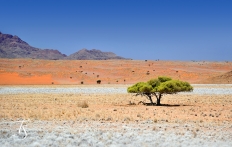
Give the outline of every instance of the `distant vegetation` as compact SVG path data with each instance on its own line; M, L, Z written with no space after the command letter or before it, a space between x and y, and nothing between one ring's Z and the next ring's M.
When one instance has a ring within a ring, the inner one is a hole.
M128 93L136 93L136 96L140 95L142 96L146 96L147 98L151 103L151 105L155 105L155 103L153 103L152 96L155 96L157 100L156 105L161 105L160 101L161 101L162 96L166 94L175 94L179 92L189 92L193 90L193 87L187 82L176 80L174 80L169 77L159 77L156 79L152 79L147 82L139 82L135 84L127 89Z
M101 84L101 80L97 80L97 84Z

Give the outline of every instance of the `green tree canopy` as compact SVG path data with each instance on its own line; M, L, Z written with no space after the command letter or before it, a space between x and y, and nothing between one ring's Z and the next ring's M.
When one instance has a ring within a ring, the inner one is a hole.
M139 82L133 85L127 89L128 93L136 93L136 95L143 95L147 97L150 101L153 106L154 104L151 97L154 95L156 97L157 101L156 105L161 105L160 102L161 99L164 94L175 94L179 92L189 92L193 90L193 88L188 82L177 80L176 80L171 79L173 78L161 76L163 77L159 77L156 79L152 79L146 82Z

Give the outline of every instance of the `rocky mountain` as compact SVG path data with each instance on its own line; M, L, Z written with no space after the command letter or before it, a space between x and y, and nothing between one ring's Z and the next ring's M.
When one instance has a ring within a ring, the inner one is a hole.
M41 49L30 46L29 44L22 40L17 36L15 36L8 34L4 34L0 32L0 58L24 58L41 59L45 59L56 60L60 59L69 60L99 60L118 59L127 59L122 57L121 57L111 52L103 52L99 50L93 49L91 50L83 49L77 52L70 55L71 56L65 56L67 55L63 54L57 50L49 49Z
M62 59L67 56L66 55L61 53L57 50L49 49L41 49L30 46L29 44L22 40L17 36L10 35L8 34L4 34L0 32L0 58L26 58L45 59Z
M111 52L103 52L99 50L95 49L90 50L84 49L82 49L77 52L70 55L71 56L66 57L66 59L73 60L102 60L117 59L127 59L119 56L118 56L115 54Z

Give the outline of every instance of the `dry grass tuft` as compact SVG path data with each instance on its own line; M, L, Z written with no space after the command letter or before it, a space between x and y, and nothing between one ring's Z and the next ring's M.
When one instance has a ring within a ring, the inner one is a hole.
M194 139L195 137L196 139L197 133L194 131L192 131Z
M130 101L129 100L128 105L136 105L136 103L134 102Z
M84 108L88 108L89 106L89 104L85 101L81 101L83 102L78 103L78 107Z
M155 119L153 121L154 123L158 123L156 122L159 120Z

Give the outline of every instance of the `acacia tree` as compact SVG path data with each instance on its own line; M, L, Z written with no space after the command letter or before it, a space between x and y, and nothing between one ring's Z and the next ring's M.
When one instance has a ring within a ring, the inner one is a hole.
M160 101L163 95L168 94L175 94L179 92L189 92L193 90L193 87L187 82L178 80L174 80L169 77L159 77L156 79L152 79L146 82L139 82L135 84L127 89L128 93L136 93L136 96L140 95L142 96L146 96L147 99L150 100L151 104L154 105L152 98L152 96L155 96L157 100L156 105L161 105Z

